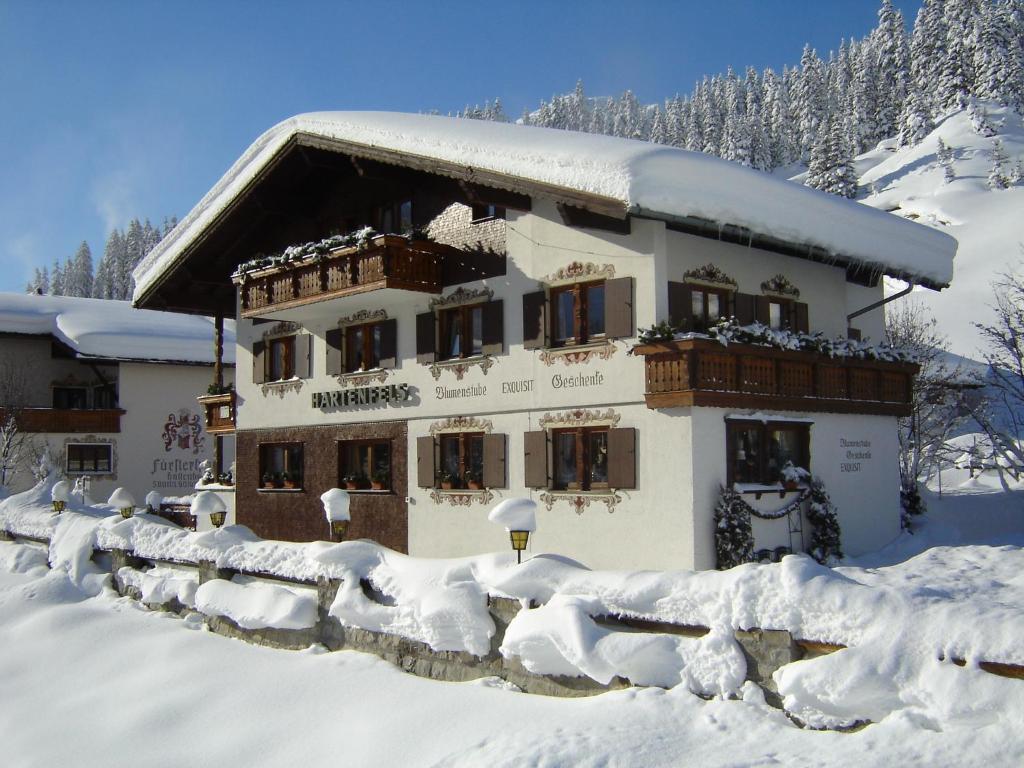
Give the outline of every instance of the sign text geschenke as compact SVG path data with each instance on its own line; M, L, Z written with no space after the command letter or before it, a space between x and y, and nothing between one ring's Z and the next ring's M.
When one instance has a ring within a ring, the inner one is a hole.
M320 392L312 392L311 401L312 407L318 409L351 407L363 405L370 405L405 402L411 399L412 393L411 387L406 383L400 383L391 385L359 387L351 389Z

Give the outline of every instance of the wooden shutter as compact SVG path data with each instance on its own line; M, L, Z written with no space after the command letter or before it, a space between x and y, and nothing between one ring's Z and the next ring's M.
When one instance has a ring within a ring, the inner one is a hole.
M435 474L436 438L429 436L416 438L417 454L417 485L422 488L432 488L435 484Z
M532 488L549 488L548 465L548 438L546 430L524 432L524 448L525 486Z
M311 377L311 335L304 333L300 333L295 336L294 347L295 354L294 375L303 379Z
M343 371L343 365L342 346L344 331L339 328L331 328L326 333L326 344L327 350L326 354L325 371L327 375L340 375Z
M808 305L803 302L793 302L794 312L794 320L793 327L795 331L802 333L809 333L809 322Z
M544 290L523 295L523 345L525 349L532 349L543 348L547 346L547 321L548 303L546 293Z
M755 297L755 320L767 326L770 325L770 299L766 296L761 295Z
M503 300L493 300L482 305L482 350L483 354L500 355L503 351L504 337L503 314Z
M381 342L380 359L379 364L381 368L395 368L397 364L397 320L391 319L381 322Z
M252 351L253 357L253 383L262 383L266 381L266 344L263 340L254 342Z
M506 436L502 434L485 434L483 438L483 485L487 488L502 488L507 487L506 476Z
M669 281L668 286L668 302L669 318L672 323L684 330L689 331L692 325L692 289L688 284Z
M613 488L622 488L631 489L636 487L636 430L632 428L617 428L608 430L608 483Z
M741 325L749 325L756 321L756 296L737 292L734 298L734 315L737 321Z
M847 338L856 341L862 341L862 333L860 329L853 327L847 327Z
M633 314L633 289L631 276L605 280L605 333L608 338L619 338L630 337L634 335Z
M416 350L418 363L431 363L436 361L436 327L435 316L433 311L416 315Z

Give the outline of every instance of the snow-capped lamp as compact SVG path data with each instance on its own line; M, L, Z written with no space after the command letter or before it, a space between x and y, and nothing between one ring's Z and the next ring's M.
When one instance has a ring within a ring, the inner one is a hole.
M65 510L67 503L70 499L71 486L69 482L65 480L61 480L54 484L51 490L51 497L54 511L58 514Z
M337 488L331 488L321 495L320 499L324 506L326 518L330 525L332 536L337 537L339 542L344 539L350 519L350 497L347 491Z
M214 491L200 491L193 499L190 505L190 513L198 518L201 515L208 515L213 526L218 529L225 524L227 508L223 500Z
M148 493L145 498L145 503L147 507L147 511L151 513L155 513L159 511L163 498L160 493L154 490Z
M502 501L492 509L488 516L489 520L505 527L510 536L511 545L517 556L517 563L521 564L522 551L527 547L530 533L536 531L536 504L533 500L522 498L513 498Z
M121 516L126 519L133 517L136 502L134 496L126 489L122 487L117 487L108 499L108 504L119 509Z

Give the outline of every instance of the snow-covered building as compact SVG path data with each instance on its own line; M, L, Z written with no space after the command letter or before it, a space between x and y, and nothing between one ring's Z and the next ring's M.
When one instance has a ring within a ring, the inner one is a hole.
M91 497L104 501L117 486L128 487L139 501L153 489L165 497L189 494L202 475L201 462L215 459L216 438L209 433L195 395L208 391L215 362L213 322L207 318L134 309L129 302L71 297L0 293L0 411L15 414L19 431L28 439L20 452L18 470L9 490L16 491L34 483L30 470L32 459L48 446L51 458L70 479L88 478ZM221 361L229 380L233 377L233 342ZM227 330L229 341L233 341L233 322ZM229 465L231 456L222 456L222 463Z
M317 498L333 485L352 489L350 533L419 555L458 556L507 546L502 530L487 522L487 511L502 498L530 496L540 505L532 549L562 553L598 567L707 568L715 565L713 514L722 486L731 485L767 516L799 497L782 482L787 461L823 480L839 510L845 550L853 554L880 546L899 532L896 415L907 412L913 365L872 358L857 341L828 344L799 333L819 332L828 338L883 338L881 277L888 274L937 291L949 283L957 242L943 233L701 154L611 137L433 116L374 113L319 113L293 117L263 134L136 270L136 306L238 319L236 416L238 521L267 537L303 540L330 536ZM806 520L797 509L776 520L753 521L757 548L807 546ZM727 315L762 330L761 343L722 343L703 333ZM672 318L682 332L638 345L638 331Z

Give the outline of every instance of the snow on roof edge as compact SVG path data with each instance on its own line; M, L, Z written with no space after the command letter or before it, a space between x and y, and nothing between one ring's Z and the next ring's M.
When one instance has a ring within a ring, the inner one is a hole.
M957 242L951 235L854 202L838 198L718 158L672 147L602 135L430 115L371 112L302 113L282 121L259 136L196 205L136 268L134 302L138 303L187 252L202 234L258 176L289 141L303 133L384 151L447 162L531 182L621 201L628 210L641 211L656 218L697 217L744 228L803 246L811 246L892 275L941 288L950 283Z

